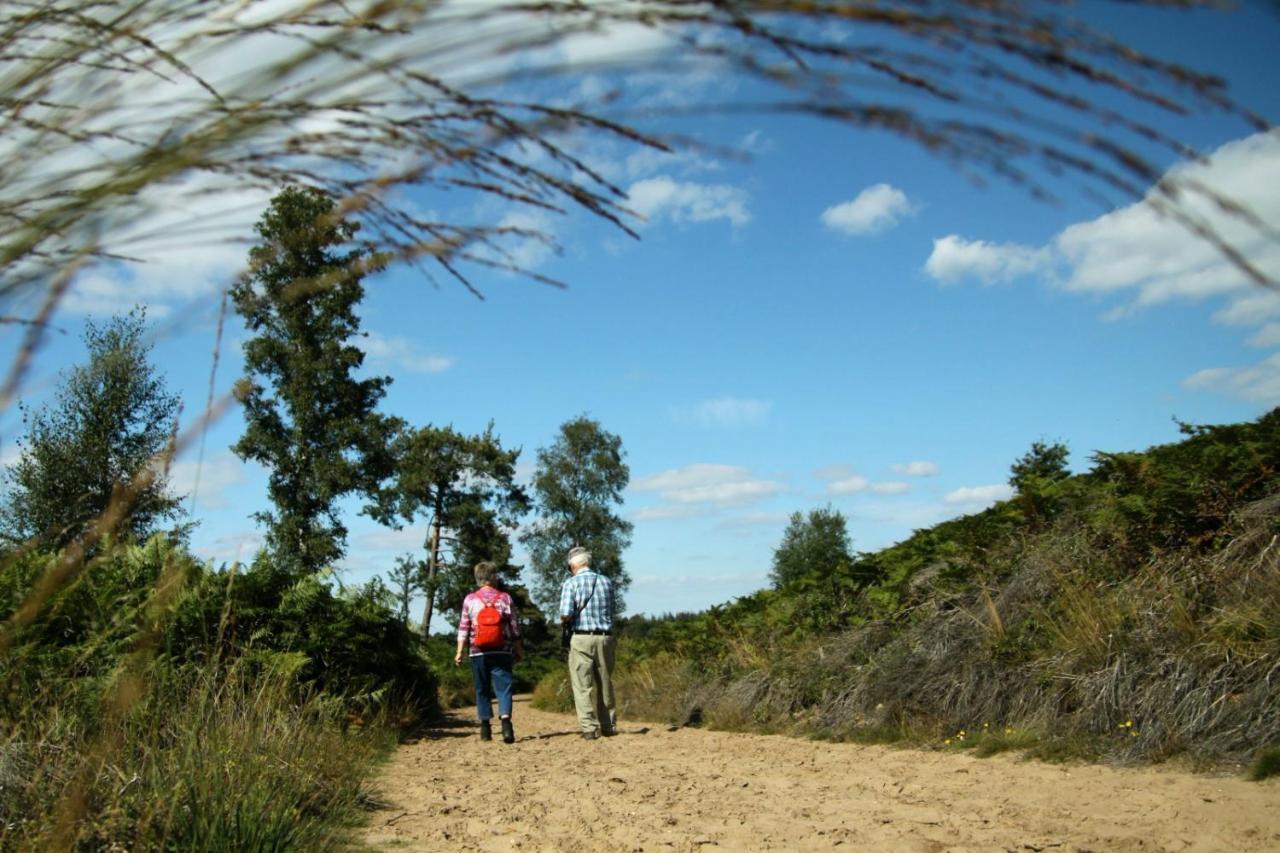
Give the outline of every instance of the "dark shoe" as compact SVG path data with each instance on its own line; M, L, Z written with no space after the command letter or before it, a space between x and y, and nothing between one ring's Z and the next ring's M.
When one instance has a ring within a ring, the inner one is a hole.
M581 737L585 740L594 740L599 738L600 734L598 730L594 730L587 732L582 732Z
M480 723L480 739L483 741L492 741L492 735L491 724L489 720L482 720Z
M504 744L512 744L515 740L514 731L512 721L509 719L501 719L501 725L503 740Z
M600 731L601 736L606 737L612 737L618 734L617 730L613 728L602 728Z

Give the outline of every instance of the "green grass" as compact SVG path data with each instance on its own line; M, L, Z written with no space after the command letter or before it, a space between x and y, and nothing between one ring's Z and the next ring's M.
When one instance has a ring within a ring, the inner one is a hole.
M195 678L153 677L129 708L74 721L55 706L22 722L0 746L0 762L12 768L0 793L0 850L45 848L226 850L343 849L370 807L369 781L379 760L395 745L395 730L381 723L353 724L332 697L299 697L291 681L269 673L254 676L233 672L218 680L200 672Z

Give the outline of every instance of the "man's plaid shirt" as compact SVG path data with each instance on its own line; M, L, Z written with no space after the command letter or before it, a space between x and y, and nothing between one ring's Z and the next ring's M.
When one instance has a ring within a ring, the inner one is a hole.
M581 607L581 611L571 625L574 631L611 631L613 626L613 596L612 581L586 567L565 581L562 586L560 602L560 616L571 617Z

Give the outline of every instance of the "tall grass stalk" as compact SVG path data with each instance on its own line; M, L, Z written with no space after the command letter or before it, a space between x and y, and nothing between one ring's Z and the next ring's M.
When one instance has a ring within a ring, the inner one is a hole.
M195 850L339 849L349 841L347 829L359 823L370 775L379 756L395 743L391 728L380 723L344 730L345 712L341 702L320 695L298 696L288 655L262 668L246 662L220 674L215 667L181 671L158 667L131 685L143 691L122 715L74 718L60 703L36 713L8 733L0 751L0 849L158 849Z

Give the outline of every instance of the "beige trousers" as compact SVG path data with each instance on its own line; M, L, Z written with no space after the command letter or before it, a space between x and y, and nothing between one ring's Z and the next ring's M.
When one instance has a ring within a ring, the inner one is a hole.
M582 732L596 731L609 732L616 730L616 708L614 691L611 678L615 660L616 640L613 636L576 634L572 637L568 657L569 676L573 692L576 711Z

